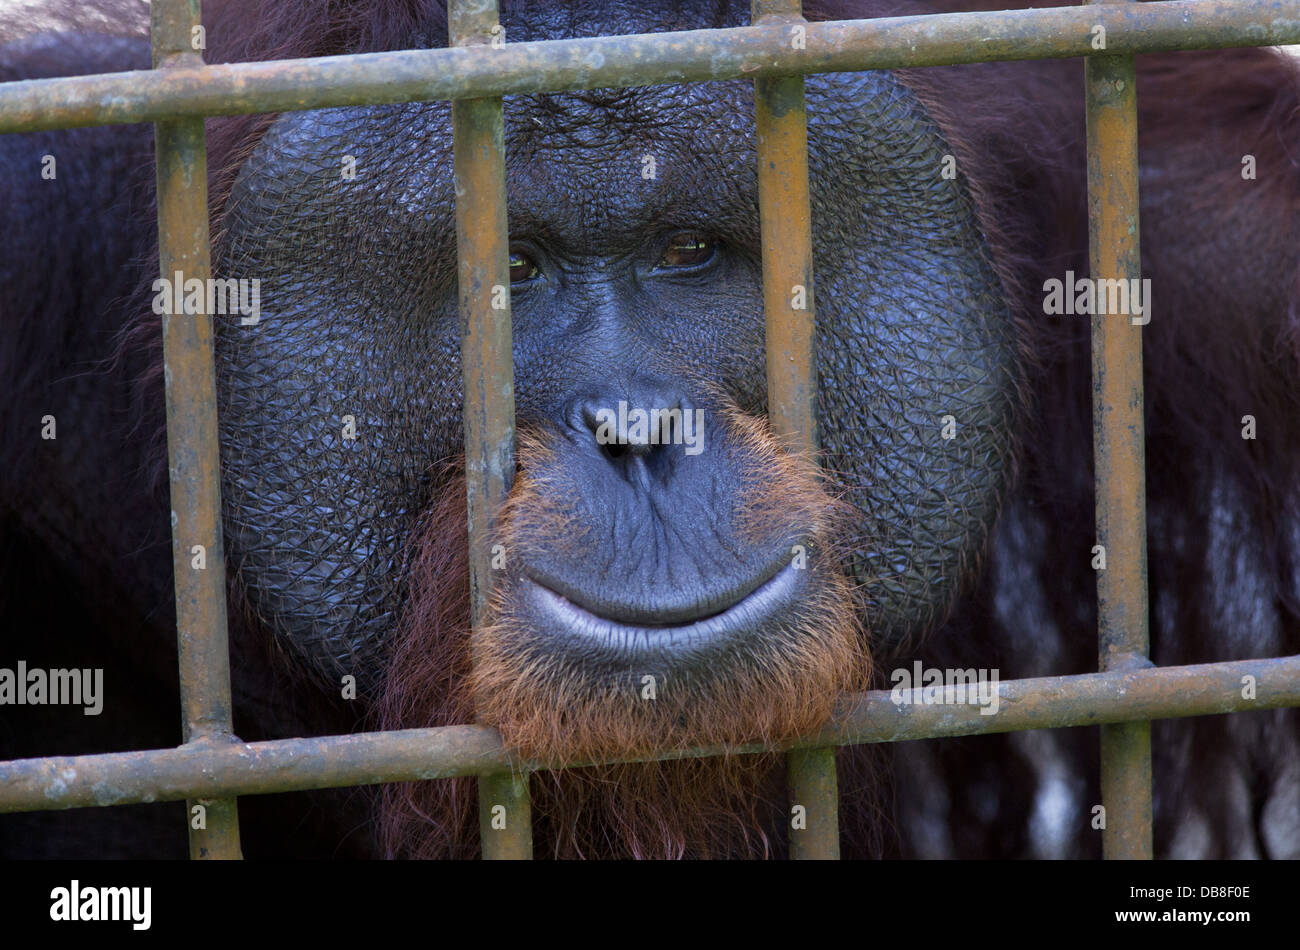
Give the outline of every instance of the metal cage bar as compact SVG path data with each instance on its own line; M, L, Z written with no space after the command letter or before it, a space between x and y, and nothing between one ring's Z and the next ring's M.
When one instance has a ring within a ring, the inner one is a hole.
M815 406L817 384L814 295L804 75L766 76L755 79L756 132L765 330L768 416L773 432L794 452L813 457L817 446ZM839 856L837 773L835 748L795 750L787 755L787 781L791 814L789 857L796 859L833 859ZM802 16L800 0L752 0L753 25L780 27L792 48L806 41L806 22Z
M0 813L169 801L199 797L223 797L485 774L507 770L513 760L494 729L478 724L234 744L207 749L189 745L168 749L0 762ZM775 751L1059 728L1300 706L1300 655L1283 658L1003 681L998 684L998 715L985 716L977 706L955 704L897 705L886 690L842 696L832 721L817 734L778 746ZM727 754L758 754L774 748L755 743L726 748L714 746L660 752L641 761L660 761ZM1258 693L1249 700L1242 697L1241 684L1244 676L1254 677ZM581 767L596 763L575 760L564 767Z
M509 251L505 186L503 110L501 97L455 100L452 105L461 352L464 387L464 413L473 653L477 655L477 643L495 581L491 544L492 525L509 492L514 473L514 405ZM483 858L492 859L523 859L532 857L531 813L528 789L530 777L511 768L479 777L479 816ZM455 0L448 6L450 41L454 48L500 46L497 0Z
M233 741L225 568L221 521L220 480L212 315L162 314L164 376L180 686L185 745L197 748L217 747ZM211 277L204 119L200 117L160 121L155 126L160 271L165 280L206 280ZM192 44L193 29L200 24L199 0L155 0L151 8L152 65L160 72L202 64ZM236 800L232 798L191 800L187 805L190 851L192 858L241 858Z
M757 26L612 37L508 44L504 49L462 48L400 51L241 64L220 64L159 74L149 71L0 83L0 133L156 120L164 118L279 112L351 106L732 79L796 73L803 74L1092 55L1091 27L1104 25L1112 54L1300 43L1300 0L1191 0L1164 0L1148 3L946 14L808 23L804 49L792 48L786 27Z
M1149 317L1102 313L1091 316L1091 332L1097 541L1107 562L1097 573L1099 665L1102 672L1150 666L1148 619L1142 347L1142 323ZM1119 280L1134 288L1141 274L1140 247L1136 81L1135 56L1098 54L1085 59L1090 276L1094 280ZM1103 816L1103 853L1106 858L1153 858L1150 722L1138 721L1101 727L1101 781Z

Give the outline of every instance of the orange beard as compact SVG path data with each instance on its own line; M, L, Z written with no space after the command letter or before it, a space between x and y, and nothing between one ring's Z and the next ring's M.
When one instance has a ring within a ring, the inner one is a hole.
M760 468L763 490L739 501L736 522L744 540L767 539L783 525L798 524L810 534L809 570L815 572L797 618L768 633L757 652L735 667L660 685L654 701L643 698L638 675L621 684L593 683L578 672L513 651L519 632L506 595L496 597L470 660L464 477L454 469L440 481L444 491L413 534L407 603L395 641L378 717L385 730L481 721L498 727L507 745L532 761L553 762L630 757L706 744L774 743L813 731L827 721L838 693L863 688L871 672L850 584L839 569L834 541L846 507L828 494L816 466L784 452L760 421L732 412L726 422ZM764 754L608 765L535 774L531 782L535 839L539 854L559 857L646 858L767 856L784 848L773 833L786 811L780 755ZM472 778L384 785L379 827L385 852L392 857L474 857L478 852L477 801ZM563 519L562 502L529 475L548 456L536 433L519 439L520 473L498 523L497 539L510 552L517 545L573 544Z

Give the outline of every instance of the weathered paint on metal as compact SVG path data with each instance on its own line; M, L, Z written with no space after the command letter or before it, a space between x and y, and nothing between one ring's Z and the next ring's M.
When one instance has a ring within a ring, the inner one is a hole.
M493 729L475 724L399 731L167 749L73 757L50 757L0 763L0 813L209 798L510 772L520 768ZM896 703L889 690L843 696L831 723L817 733L776 747L781 750L1059 728L1300 706L1300 657L1290 657L998 682L996 711L944 693L945 702ZM664 760L771 751L772 747L754 744L669 750L646 758ZM1252 677L1254 696L1242 697L1244 677ZM556 763L524 763L521 769L536 770ZM572 762L570 768L594 763Z
M768 416L774 433L793 451L812 457L817 445L815 414L817 379L814 346L815 320L804 76L764 76L755 80L756 131L765 325ZM806 828L790 828L791 858L830 858L839 856L838 803L834 749L800 751L787 757L787 776L791 807L803 808ZM791 47L807 41L799 0L753 0L753 23L782 29Z
M838 860L840 856L838 809L839 804L836 750L832 747L793 750L787 753L787 776L788 798L791 807L789 841L789 855L794 860Z
M1150 316L1150 301L1143 299L1146 314L1094 314L1092 318L1092 364L1097 543L1105 549L1106 567L1097 572L1100 670L1105 671L1144 665L1149 651L1142 350L1142 325ZM1092 280L1124 280L1133 288L1140 277L1137 105L1135 57L1108 54L1091 56L1085 61L1090 268ZM1103 852L1106 858L1153 858L1150 723L1133 722L1101 728L1101 789L1105 818Z
M1300 0L1164 0L1148 3L912 16L808 24L804 49L792 47L787 26L777 25L512 44L504 46L402 51L184 69L0 83L0 132L150 121L184 116L240 114L612 87L977 62L1086 56L1092 53L1092 27L1105 27L1109 52L1123 53L1300 43Z
M227 632L225 564L221 524L220 479L212 318L209 314L162 314L164 373L179 666L184 741L197 749L233 741ZM156 124L156 151L160 268L163 278L207 281L210 276L206 149L203 119L185 118ZM166 72L199 60L191 45L191 26L199 22L199 0L156 0L151 9L153 61L157 71ZM190 855L195 858L240 858L237 806L233 799L189 803Z
M464 381L464 415L472 624L472 644L476 644L498 572L492 569L492 533L494 521L509 492L514 472L515 412L513 378L509 248L506 202L502 99L498 98L457 99L452 106L462 372ZM531 827L527 774L509 773L481 776L478 785L483 857L488 858L531 858ZM496 0L461 1L449 4L449 39L455 48L491 47L498 18Z
M531 860L533 855L530 794L529 789L530 774L526 771L513 771L479 776L480 839L484 858L498 860Z
M803 76L763 79L756 81L756 129L766 343L768 413L773 432L794 451L811 455L817 444L815 413L817 378L814 348L815 320L814 291Z

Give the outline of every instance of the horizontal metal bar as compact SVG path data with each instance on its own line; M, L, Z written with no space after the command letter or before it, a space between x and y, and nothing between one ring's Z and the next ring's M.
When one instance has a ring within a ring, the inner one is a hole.
M548 768L548 764L516 761L503 746L496 731L486 726L466 725L226 745L203 740L172 749L0 762L0 813L237 796ZM1077 726L1300 706L1300 655L1280 658L1000 682L997 712L986 716L978 705L894 703L888 690L844 696L830 725L819 733L773 747L759 744L674 750L646 758L660 760L933 738ZM1249 682L1251 698L1243 698ZM570 768L594 763L570 763Z
M149 121L186 116L240 114L682 82L1008 60L1073 57L1094 54L1094 26L1104 26L1107 53L1125 53L1300 43L1300 0L1165 0L1159 2L884 18L807 24L804 44L793 44L788 24L511 44L505 46L402 51L0 83L0 133Z

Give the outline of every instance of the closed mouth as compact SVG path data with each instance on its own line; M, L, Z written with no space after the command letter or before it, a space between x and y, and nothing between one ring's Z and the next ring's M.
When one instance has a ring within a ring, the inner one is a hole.
M545 633L580 641L590 646L628 656L682 653L720 645L741 638L765 625L789 605L803 584L802 571L787 563L772 576L730 605L720 610L702 609L699 616L673 623L631 623L602 616L568 598L530 576L523 576L524 596Z

